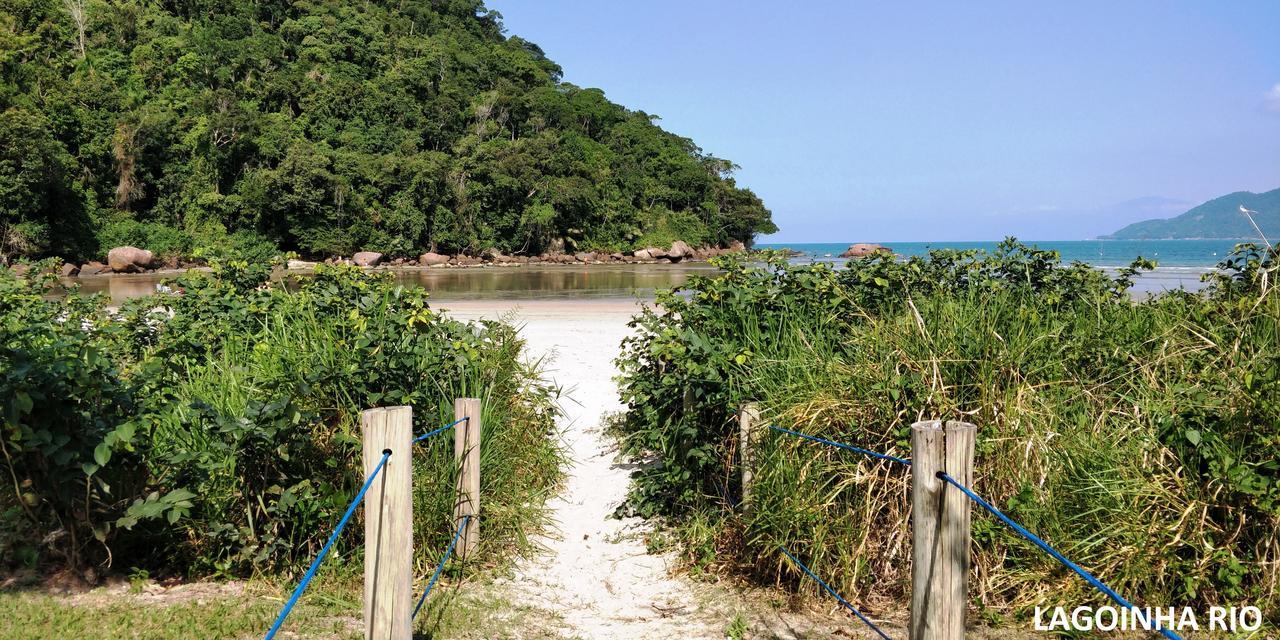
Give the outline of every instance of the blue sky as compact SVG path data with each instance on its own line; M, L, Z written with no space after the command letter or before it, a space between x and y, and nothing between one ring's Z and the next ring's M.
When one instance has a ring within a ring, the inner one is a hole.
M929 3L698 1L593 2L564 0L488 0L502 14L509 33L537 42L565 71L566 82L603 89L613 101L660 116L661 125L742 166L737 179L764 198L781 230L765 242L843 241L986 240L1013 234L1028 240L1089 238L1146 217L1174 215L1204 200L1238 190L1264 191L1280 187L1280 1L1195 2L937 2Z

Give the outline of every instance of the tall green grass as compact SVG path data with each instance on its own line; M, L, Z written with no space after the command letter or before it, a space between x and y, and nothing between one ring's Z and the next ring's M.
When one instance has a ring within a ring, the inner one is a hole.
M1275 618L1280 552L1276 447L1280 438L1280 294L1261 283L1275 257L1253 251L1204 295L1171 293L1135 303L1124 295L1133 271L1112 279L1081 265L1060 265L1056 255L1009 242L992 254L947 251L904 262L878 258L851 263L848 270L724 261L724 276L696 280L635 319L639 331L619 360L628 412L622 431L629 452L657 459L637 475L631 505L640 512L671 517L690 562L811 590L776 548L785 544L846 593L864 601L905 603L910 578L909 470L772 432L761 443L752 510L741 510L735 407L746 399L760 402L767 422L909 458L909 424L922 419L962 419L979 425L975 490L1121 592L1149 605L1255 604ZM992 518L974 514L973 603L990 616L1023 612L1030 606L1102 601L1102 596Z

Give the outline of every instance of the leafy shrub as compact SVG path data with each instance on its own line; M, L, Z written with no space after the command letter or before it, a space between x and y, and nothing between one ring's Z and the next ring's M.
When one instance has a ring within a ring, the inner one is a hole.
M653 247L668 248L675 241L682 240L695 247L705 245L717 240L712 235L705 222L695 214L688 212L677 212L664 209L647 211L641 222L645 230L635 242L635 248Z
M7 524L28 531L28 537L15 537L14 545L24 547L27 554L38 550L38 541L47 536L51 547L66 562L79 566L82 549L95 538L104 542L108 533L102 520L119 511L126 497L139 490L136 480L141 463L136 455L121 454L112 461L108 442L126 447L132 438L132 427L124 426L134 409L133 396L121 377L110 346L99 335L100 327L110 322L101 306L90 300L71 298L64 304L45 300L42 296L49 281L28 282L6 273L0 274L0 394L4 399L3 431L0 446L13 492L7 506L19 507L26 517ZM31 541L30 531L40 535Z
M37 541L63 526L71 537L59 546L69 559L100 560L108 555L120 566L162 565L196 574L242 574L300 566L317 550L361 482L359 415L363 408L403 404L415 407L415 428L425 430L451 420L453 397L474 395L485 399L483 458L486 463L486 543L498 548L513 543L538 516L539 500L557 478L560 456L552 431L556 412L554 391L540 382L537 366L519 362L523 345L512 327L498 323L465 324L439 315L428 306L425 291L394 288L388 276L366 274L353 267L318 268L314 278L272 287L266 267L231 262L209 274L189 274L169 283L175 294L134 299L109 315L99 299L46 300L40 284L5 277L5 359L30 365L5 378L0 393L20 407L33 407L5 417L6 466L17 485L29 485L48 515L36 510L26 520ZM434 548L451 530L453 460L445 435L415 454L416 533ZM84 402L58 404L34 395L35 384ZM29 436L40 429L55 431L49 436ZM84 514L77 499L96 508ZM91 534L103 544L86 545Z
M103 225L98 235L100 250L100 257L105 255L111 248L122 246L132 246L152 251L158 258L170 258L190 255L193 247L193 240L189 234L171 226L158 223L141 222L128 218L124 218L111 221Z
M1279 437L1280 297L1264 275L1274 280L1274 253L1242 246L1206 295L1176 292L1137 302L1123 295L1144 260L1114 279L1082 264L1062 265L1055 254L1007 241L992 253L944 251L905 261L876 257L855 261L839 272L824 265L791 266L778 257L756 266L735 258L720 260L724 275L695 279L634 319L638 331L619 359L628 411L621 431L629 453L657 458L637 473L630 506L643 513L671 516L682 536L690 563L734 567L771 581L799 576L775 550L784 543L851 595L904 598L909 585L908 477L904 471L792 438L767 436L761 444L752 511L741 512L734 406L756 399L770 422L879 451L909 456L909 424L922 419L962 419L979 425L976 490L1124 593L1151 605L1249 603L1275 611L1280 488L1274 452ZM973 594L990 611L1098 600L1102 597L996 521L976 512Z

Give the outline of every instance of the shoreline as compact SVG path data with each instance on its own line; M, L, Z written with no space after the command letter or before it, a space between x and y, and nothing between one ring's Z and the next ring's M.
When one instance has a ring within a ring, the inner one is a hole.
M514 303L544 300L652 300L656 291L681 286L694 276L712 275L720 271L708 262L683 261L679 263L664 262L597 264L522 264L506 266L484 265L454 266L384 266L365 268L371 272L389 273L402 286L427 288L433 301L484 300L506 300ZM189 269L163 269L139 273L117 273L58 278L64 288L76 287L80 295L105 294L116 304L156 292L157 285L191 271L208 272L208 266ZM1204 287L1199 275L1213 271L1210 267L1162 266L1136 279L1134 292L1153 293L1182 287L1193 291ZM313 270L307 269L277 270L274 280L287 276L307 277ZM1115 273L1116 267L1094 266L1104 272ZM842 269L843 262L833 264Z

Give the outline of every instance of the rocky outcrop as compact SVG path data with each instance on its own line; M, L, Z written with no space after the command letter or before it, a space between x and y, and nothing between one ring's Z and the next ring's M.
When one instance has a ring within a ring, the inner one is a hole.
M143 271L151 267L154 261L154 254L150 251L129 246L112 248L108 253L107 264L114 273L130 273Z
M428 252L421 255L418 260L419 264L423 266L436 266L446 264L450 261L449 256L444 255L433 252Z
M363 251L355 254L352 258L352 262L356 265L362 267L370 267L375 266L381 263L384 257L382 253L367 251Z
M746 250L745 246L742 242L737 240L734 240L729 243L728 249L727 247L728 252L741 252Z
M488 248L481 252L480 256L484 261L493 262L498 262L505 261L506 257L496 248Z
M289 259L286 264L286 268L289 270L307 270L314 269L318 263L294 259Z
M81 269L72 263L64 263L60 269L60 277L71 277L77 275Z
M868 243L855 243L847 248L840 256L846 258L857 258L869 256L879 253L892 253L889 248L878 244Z
M79 276L90 276L106 274L111 272L110 267L100 262L92 261L81 265L79 272Z
M694 255L694 250L688 244L681 240L676 240L666 252L666 257L672 262L679 262L686 258L692 258Z

